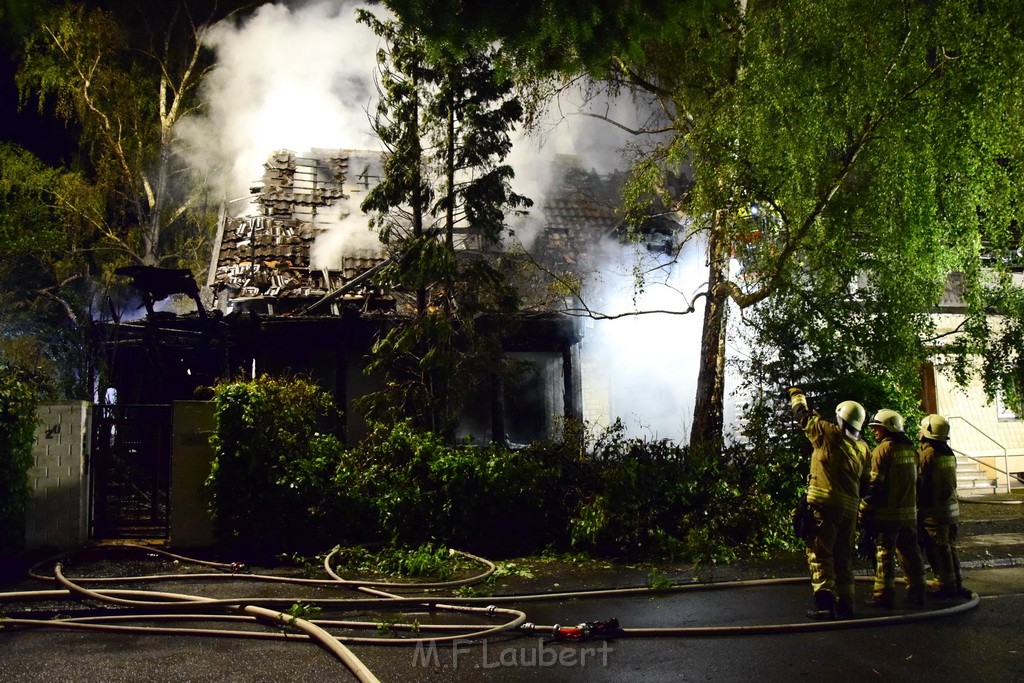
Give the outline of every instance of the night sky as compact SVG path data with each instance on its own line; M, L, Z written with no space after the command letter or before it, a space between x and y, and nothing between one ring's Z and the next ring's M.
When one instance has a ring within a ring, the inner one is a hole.
M53 165L67 160L73 148L73 137L71 131L60 121L52 117L44 117L39 114L35 102L29 102L19 113L17 91L14 81L15 65L7 55L0 62L0 140L16 143L30 150L47 163Z

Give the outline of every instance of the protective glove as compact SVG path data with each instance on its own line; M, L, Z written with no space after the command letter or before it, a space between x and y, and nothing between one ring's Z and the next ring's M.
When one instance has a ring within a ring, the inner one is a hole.
M792 387L787 390L787 392L790 398L796 395L805 393L798 387Z

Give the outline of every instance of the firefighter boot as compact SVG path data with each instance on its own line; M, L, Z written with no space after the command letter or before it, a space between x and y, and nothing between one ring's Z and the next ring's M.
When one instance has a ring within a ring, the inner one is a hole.
M836 613L836 602L834 594L826 590L819 590L814 593L814 607L806 611L807 618L817 620L831 620L835 619Z
M889 590L877 593L870 597L865 601L865 605L869 607L890 609L894 607L895 601L893 592Z
M854 604L853 597L839 596L836 601L835 613L837 618L844 619L850 619L855 617Z
M942 599L962 597L961 590L954 585L949 584L945 585L940 584L933 587L929 586L927 593L928 598Z

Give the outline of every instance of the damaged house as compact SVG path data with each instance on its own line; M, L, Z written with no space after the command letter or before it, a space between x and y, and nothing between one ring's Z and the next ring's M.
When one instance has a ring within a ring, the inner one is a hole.
M103 389L119 403L160 403L204 397L203 390L221 379L265 374L307 376L333 395L344 416L340 431L351 443L363 437L367 428L353 402L381 386L381 378L366 373L367 356L378 335L411 308L403 293L383 290L372 277L386 262L387 257L358 207L380 176L379 157L371 152L314 149L305 155L277 151L266 163L262 183L253 189L249 211L221 220L204 297L199 297L180 282L181 274L147 268L128 273L146 304L147 317L131 321L115 318L99 327L97 343L107 366ZM504 386L481 387L457 434L524 444L556 433L563 417L585 417L580 352L582 328L577 319L558 313L561 301L538 303L506 343L505 353L526 369ZM566 181L563 191L552 194L539 209L543 225L532 250L548 273L573 271L586 265L587 245L622 228L612 201L600 202L594 198L614 186L569 166L558 170ZM671 249L673 222L648 228L654 247ZM174 296L195 301L196 311L176 313L160 309L160 299ZM515 283L535 292L537 302L548 295L549 280L542 275L535 281Z

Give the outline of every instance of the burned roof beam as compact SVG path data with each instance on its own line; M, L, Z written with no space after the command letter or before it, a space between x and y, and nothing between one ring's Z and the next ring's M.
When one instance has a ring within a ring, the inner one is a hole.
M334 300L357 287L367 281L384 267L394 260L390 257L380 263L365 271L342 286L326 295L320 299L297 311L294 315L305 315L324 304Z

